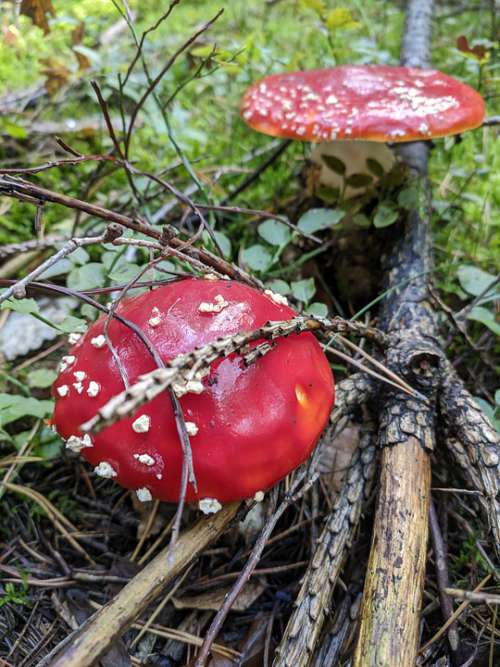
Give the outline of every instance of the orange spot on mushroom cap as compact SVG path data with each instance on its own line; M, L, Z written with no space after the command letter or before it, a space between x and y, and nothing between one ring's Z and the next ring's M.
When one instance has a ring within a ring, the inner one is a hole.
M331 409L331 405L330 401L326 400L322 391L312 387L307 390L302 385L296 385L295 389L295 393L297 397L297 430L301 437L305 440L311 439L318 428L318 424L325 424L328 418Z

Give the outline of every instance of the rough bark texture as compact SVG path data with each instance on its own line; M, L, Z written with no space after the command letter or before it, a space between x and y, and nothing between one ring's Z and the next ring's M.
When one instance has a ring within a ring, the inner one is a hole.
M398 393L388 392L381 414L380 443L382 448L380 488L362 606L360 632L353 665L360 667L371 665L405 667L414 665L418 646L421 601L424 582L431 472L429 451L435 447L435 404L440 372L441 354L437 345L435 319L428 298L427 281L430 259L427 217L416 210L409 213L402 227L402 232L387 260L388 287L395 288L385 302L382 312L382 323L395 342L389 348L386 361L391 370L401 374L428 398L427 402L409 399ZM421 67L426 66L430 37L432 0L409 0L401 64ZM403 148L400 154L421 186L420 209L425 210L428 148L424 143L416 142Z
M345 595L338 607L335 617L331 619L328 624L327 629L315 653L310 667L328 667L342 664L341 661L342 657L346 655L354 639L360 609L362 594L361 596L360 582L351 582Z
M360 666L376 665L382 667L409 667L414 665L419 639L419 616L425 571L430 478L429 457L419 441L411 436L406 443L387 450L391 455L382 457L380 487L377 510L378 520L376 519L363 599L362 620L354 664Z
M366 426L333 510L328 519L320 537L313 557L303 580L301 588L296 600L294 611L289 621L275 659L274 667L304 667L310 663L314 648L319 638L325 617L329 612L331 597L359 520L363 503L371 491L375 470L375 454L374 427Z
M459 466L464 477L471 488L481 491L483 495L478 498L485 511L498 557L500 558L500 438L479 407L454 373L449 369L443 381L439 404L441 416L444 422L445 442L448 449Z
M347 417L352 415L362 406L368 403L369 400L373 398L377 389L376 384L365 375L357 373L343 380L337 385L336 392L335 405L330 417L330 423L337 424L342 417Z

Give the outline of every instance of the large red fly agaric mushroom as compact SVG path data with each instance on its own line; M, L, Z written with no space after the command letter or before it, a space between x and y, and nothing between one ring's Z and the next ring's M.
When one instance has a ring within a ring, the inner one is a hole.
M329 364L314 336L307 332L277 340L273 350L246 366L241 355L234 354L213 363L207 376L174 389L179 398L191 444L197 491L189 484L186 497L188 501L199 500L201 509L213 511L223 502L247 498L266 490L305 460L313 448L328 418L334 400L334 384ZM56 400L54 423L69 448L78 451L94 468L96 474L114 479L124 487L135 490L140 500L160 499L178 501L183 457L169 396L163 393L141 407L131 416L105 428L96 435L83 435L80 426L94 416L99 408L124 389L123 379L104 336L104 317L92 326L63 359L61 372L52 389ZM285 320L296 316L279 295L264 293L240 283L224 280L184 279L124 301L116 311L142 328L164 362L218 338L256 329L270 320ZM113 318L109 326L108 334L132 385L140 375L154 370L155 364L144 344L130 328Z
M331 142L343 141L384 142L404 142L429 139L459 133L480 126L484 116L484 103L480 95L473 89L437 70L377 65L359 65L328 68L271 75L252 85L245 94L241 107L242 117L250 127L268 135L314 142L321 144L313 154L313 160L321 163L323 175L328 172L328 168L320 155L336 155ZM385 145L380 151L372 144L369 153L363 153L364 157L375 157L386 169L391 166L392 157Z

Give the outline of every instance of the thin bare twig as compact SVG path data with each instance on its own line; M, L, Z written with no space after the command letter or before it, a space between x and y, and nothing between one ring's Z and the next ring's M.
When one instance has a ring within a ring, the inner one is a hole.
M264 526L240 575L230 591L226 596L222 605L213 620L208 630L201 648L193 667L204 667L212 644L217 636L232 606L257 565L268 540L274 529L278 520L289 506L308 491L317 478L317 473L304 483L303 487L299 488L307 473L307 468L297 475L289 492L278 507L269 518Z
M197 31L190 36L172 55L157 75L150 84L137 103L132 112L125 140L125 155L128 160L131 139L133 128L139 112L147 99L156 87L166 73L174 63L179 56L205 32L220 18L224 10L222 8L214 17L207 22Z

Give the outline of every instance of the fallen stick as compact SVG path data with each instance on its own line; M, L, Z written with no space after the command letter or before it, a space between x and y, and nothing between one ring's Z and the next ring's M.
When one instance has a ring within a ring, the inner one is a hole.
M162 593L183 568L200 554L206 546L221 535L237 514L240 504L234 503L225 506L213 517L205 518L198 522L178 539L170 560L166 559L170 547L165 548L147 565L109 602L96 613L80 628L64 640L54 653L55 657L46 664L52 667L91 667L109 648L113 641L123 634L152 601Z
M428 398L427 402L406 399L400 394L389 392L381 412L379 442L382 447L380 487L362 604L360 630L354 658L354 667L377 665L388 667L414 667L420 632L420 613L425 573L431 474L430 452L435 442L436 395L439 382L439 364L442 354L437 342L435 317L429 304L427 280L431 263L427 215L421 217L416 209L409 212L400 237L396 240L385 266L390 288L399 284L407 286L391 291L382 308L382 322L387 332L394 335L395 343L387 349L386 362L391 369L413 379ZM432 0L409 0L401 56L402 66L426 67L431 28ZM428 147L422 142L414 142L400 149L400 155L409 167L412 177L422 185L422 208L427 211L427 165ZM421 276L410 286L407 281L408 276Z

